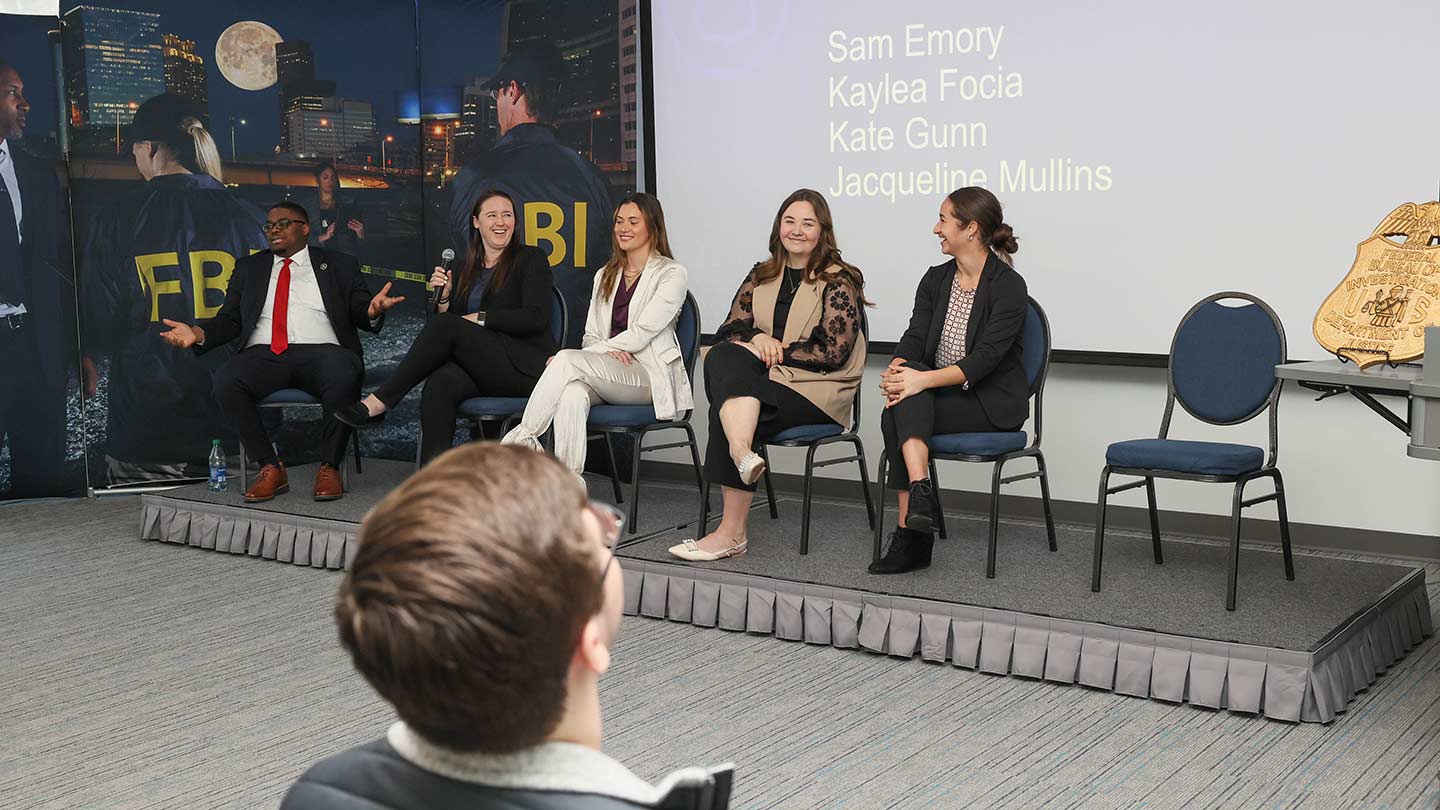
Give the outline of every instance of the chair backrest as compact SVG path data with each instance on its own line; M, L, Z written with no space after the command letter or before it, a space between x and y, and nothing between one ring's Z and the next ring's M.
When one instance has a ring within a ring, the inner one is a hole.
M857 386L852 403L852 417L850 429L850 433L858 433L861 427L862 417L861 411L862 391L865 387L863 381ZM867 352L868 350L868 314L863 303L859 307L860 330L867 342Z
M1284 328L1275 312L1256 296L1232 291L1213 294L1193 306L1185 315L1175 333L1170 352L1169 373L1170 400L1163 429L1167 428L1173 402L1177 400L1189 414L1209 424L1232 425L1250 420L1275 403L1281 382L1275 375L1275 367L1284 362L1287 354ZM1226 306L1219 301L1236 298L1248 302L1240 306Z
M1031 446L1039 445L1043 427L1043 391L1051 358L1052 340L1048 318L1042 307L1033 298L1029 298L1025 322L1022 328L1022 364L1029 386L1029 397L1034 400L1033 415L1034 435Z
M562 292L556 287L552 287L552 304L551 327L552 335L557 348L563 348L565 337L568 333L568 308Z
M693 384L693 376L699 354L701 339L701 321L698 303L692 294L688 292L681 308L676 326L676 334L682 353L687 373Z
M1025 322L1022 329L1022 363L1029 385L1029 394L1033 397L1042 389L1048 370L1051 352L1051 338L1049 321L1043 309L1033 298L1029 298Z

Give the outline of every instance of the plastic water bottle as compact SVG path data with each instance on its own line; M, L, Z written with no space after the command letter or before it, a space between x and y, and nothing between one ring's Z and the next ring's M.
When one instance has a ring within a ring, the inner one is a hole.
M212 441L212 449L209 455L209 490L213 492L224 492L227 488L227 476L226 457L218 438Z

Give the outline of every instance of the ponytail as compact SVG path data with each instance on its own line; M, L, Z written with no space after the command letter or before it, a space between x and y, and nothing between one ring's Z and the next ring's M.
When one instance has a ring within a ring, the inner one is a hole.
M182 121L183 130L190 136L196 165L187 168L196 169L210 175L218 182L223 182L223 166L216 144L200 120L193 118L187 118Z

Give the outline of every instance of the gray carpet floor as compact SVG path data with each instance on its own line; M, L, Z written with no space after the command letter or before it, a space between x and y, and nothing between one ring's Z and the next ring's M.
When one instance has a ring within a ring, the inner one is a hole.
M1164 565L1154 565L1149 535L1107 530L1103 587L1099 594L1090 590L1094 527L1057 526L1057 552L1049 551L1043 524L1002 520L998 543L996 579L985 578L987 516L948 514L949 539L936 541L931 568L898 577L867 574L874 542L862 504L818 500L812 508L809 554L799 555L801 503L795 498L780 498L778 519L771 520L763 507L751 512L747 554L715 563L686 563L668 554L667 548L696 533L690 529L676 530L622 549L622 556L902 596L946 601L1209 639L1302 651L1314 649L1328 634L1416 569L1411 566L1309 556L1297 562L1295 581L1285 580L1281 554L1274 548L1242 547L1236 612L1224 611L1227 546L1163 535Z
M602 684L607 750L651 780L682 765L733 760L739 765L734 806L746 808L1033 807L1306 807L1440 807L1440 646L1433 637L1380 679L1335 724L1297 726L1039 682L989 676L946 666L652 620L630 619L616 647L614 668ZM333 751L376 738L393 716L353 672L335 640L330 614L338 573L137 540L137 500L0 505L0 808L275 808L286 787L308 764ZM1427 566L1432 605L1440 605L1440 565Z

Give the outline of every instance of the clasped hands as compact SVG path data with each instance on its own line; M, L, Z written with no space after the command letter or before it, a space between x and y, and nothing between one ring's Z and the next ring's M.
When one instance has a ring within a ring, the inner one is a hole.
M782 363L784 359L784 345L777 339L770 335L763 333L758 333L747 342L742 342L738 344L748 350L764 363L768 369Z
M882 374L880 388L886 399L885 407L889 408L909 397L928 389L927 372L909 367L905 358L893 358L886 370Z

